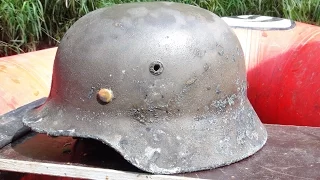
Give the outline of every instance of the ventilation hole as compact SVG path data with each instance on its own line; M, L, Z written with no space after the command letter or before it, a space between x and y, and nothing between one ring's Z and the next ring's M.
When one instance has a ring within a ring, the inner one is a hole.
M149 67L149 70L151 74L155 75L159 75L163 72L164 68L162 63L159 61L154 61L156 62L152 62Z
M160 65L159 64L155 64L154 66L154 70L157 71L160 69Z

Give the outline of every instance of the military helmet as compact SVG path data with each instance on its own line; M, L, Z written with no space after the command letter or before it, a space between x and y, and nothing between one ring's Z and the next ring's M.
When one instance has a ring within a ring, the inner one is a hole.
M52 83L50 94L45 104L32 110L23 118L23 122L35 131L55 136L69 136L91 138L99 140L115 149L128 161L135 166L148 172L160 174L168 174L210 169L236 162L253 154L265 144L267 137L266 130L248 100L246 94L246 74L244 56L239 41L229 26L216 15L198 7L178 3L158 2L132 3L111 6L93 11L78 20L66 33L59 45L54 63Z

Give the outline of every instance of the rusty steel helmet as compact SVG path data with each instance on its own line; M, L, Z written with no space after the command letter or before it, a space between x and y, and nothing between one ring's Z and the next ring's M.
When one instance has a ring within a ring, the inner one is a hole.
M51 92L45 104L32 110L24 116L23 122L35 131L55 136L71 136L97 139L112 147L133 165L145 171L158 174L168 174L210 169L236 162L257 152L266 142L267 132L248 100L246 93L246 74L244 56L239 41L230 27L216 15L198 7L177 3L157 2L131 3L111 6L93 11L81 18L67 31L58 48L54 64Z

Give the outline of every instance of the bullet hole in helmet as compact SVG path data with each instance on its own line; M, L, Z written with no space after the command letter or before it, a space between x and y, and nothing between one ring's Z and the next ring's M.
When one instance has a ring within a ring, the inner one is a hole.
M153 68L155 70L153 71L158 71L160 69L160 65L159 64L155 64Z
M151 63L149 67L149 70L151 74L156 75L156 76L161 74L162 73L164 69L163 64L159 61L155 61Z

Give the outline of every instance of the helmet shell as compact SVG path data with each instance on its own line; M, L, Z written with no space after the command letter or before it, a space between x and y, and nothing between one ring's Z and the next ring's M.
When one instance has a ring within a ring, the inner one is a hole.
M36 131L54 135L84 137L98 139L117 150L124 158L137 167L148 172L166 174L186 172L213 168L232 163L252 155L265 144L267 137L266 131L246 97L246 76L244 56L239 42L236 36L226 23L213 13L197 7L178 3L153 2L151 3L132 3L112 6L94 11L81 18L67 31L60 44L55 58L51 91L48 99L44 105L33 110L24 117L23 122Z

